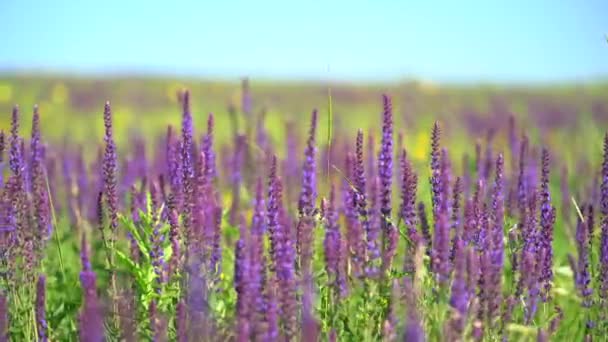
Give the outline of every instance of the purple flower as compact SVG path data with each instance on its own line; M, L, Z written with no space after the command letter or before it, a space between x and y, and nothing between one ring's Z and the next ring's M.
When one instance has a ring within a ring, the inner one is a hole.
M237 341L245 341L249 340L250 332L250 325L251 319L250 310L252 309L250 301L255 298L248 291L247 282L251 280L251 261L247 252L249 247L247 241L250 241L247 235L246 224L241 216L240 231L240 236L235 247L234 282L234 287L237 294L236 312L237 320Z
M21 174L23 166L22 163L23 163L21 153L19 131L19 106L14 106L12 111L11 124L11 134L9 142L10 143L9 160L9 165L11 170L13 174L17 177Z
M96 289L96 274L92 271L89 256L89 247L85 236L83 233L81 245L81 258L82 270L80 273L80 280L84 295L83 306L80 315L80 324L79 329L80 341L89 342L101 342L105 341L104 330L104 324L103 319L98 301Z
M176 208L168 211L169 233L169 239L171 243L172 252L170 260L168 266L168 274L169 280L175 279L179 272L180 268L180 264L181 254L179 226L177 211Z
M161 225L157 218L153 220L153 225L154 225L151 238L151 244L150 257L153 269L156 276L156 292L160 294L161 287L165 280L163 271L165 267L164 259L163 238L160 231ZM156 182L153 182L151 186L151 194L158 193L158 186ZM152 215L157 217L158 213L158 203L151 205L153 211ZM152 195L151 197L153 200L156 196ZM156 202L156 200L152 201Z
M201 146L201 150L205 156L205 172L207 180L210 184L214 183L215 178L217 175L215 154L213 144L214 146L214 117L212 113L209 113L207 121L207 132L203 139Z
M500 152L496 160L495 175L495 179L491 197L492 206L491 211L491 250L490 254L491 268L489 280L491 285L491 291L489 294L490 301L489 302L488 314L490 319L493 320L499 312L502 299L502 272L504 261L504 207L503 184L503 173L504 161L503 156Z
M34 207L36 230L35 234L37 247L37 253L41 254L44 248L44 243L48 237L50 232L50 212L43 161L41 152L41 143L40 122L38 109L35 105L32 123L31 152L31 179Z
M450 305L455 309L457 313L456 317L457 317L454 328L460 334L462 333L466 319L468 309L469 297L470 293L467 288L467 254L462 240L457 237L455 241L454 251L455 249L454 260L454 278L452 282L451 289Z
M297 321L295 270L295 251L292 238L289 231L289 227L282 224L280 218L280 214L282 210L282 184L276 173L277 163L277 159L274 155L272 158L269 178L267 215L268 219L268 228L271 240L271 254L273 257L274 269L279 287L279 294L281 310L283 317L283 327L287 338L291 339L295 337L297 328L296 325Z
M314 316L313 297L313 283L312 274L306 272L303 276L303 284L301 324L301 342L315 342L319 340L320 324Z
M315 140L317 125L317 110L312 111L310 129L307 143L304 154L305 158L302 168L302 176L301 191L298 203L299 221L296 227L296 245L297 253L301 259L302 268L306 268L309 263L312 256L312 230L314 225L313 218L313 212L316 205L317 192L316 187L316 144Z
M600 259L600 275L599 279L600 285L600 297L602 301L602 307L605 311L608 301L608 133L606 133L604 140L604 153L601 173L602 177L600 206L601 210L601 224Z
M434 209L435 225L432 254L432 268L436 275L439 282L442 286L446 285L450 276L450 235L449 212L449 179L450 175L449 162L447 150L443 149L441 156L441 164L439 181L437 189L440 195Z
M418 217L420 221L421 233L425 243L426 247L426 253L429 257L431 255L432 247L432 239L430 229L430 224L429 224L424 203L420 201L417 207Z
M4 131L0 129L0 187L4 185L3 175L4 165L4 152L6 148L5 137Z
M355 209L358 213L360 224L365 233L367 245L367 253L372 260L376 258L380 255L377 244L377 240L378 232L375 225L371 224L368 210L367 209L366 186L363 150L363 131L358 129L356 141L356 158L353 166L352 167L352 175L354 180L353 199L355 203Z
M116 231L118 227L118 208L117 185L117 160L116 147L113 136L112 119L112 114L109 102L106 102L104 109L104 118L105 134L104 138L105 144L105 149L103 163L103 177L104 189L110 222L109 221L111 233L110 241L113 243L116 238Z
M267 226L269 234L270 244L270 254L272 259L271 268L273 272L277 271L281 256L280 254L281 250L280 244L282 239L281 234L281 230L279 226L279 207L277 189L277 159L274 155L271 160L270 172L268 179L268 185L267 218Z
M407 313L404 332L403 339L404 342L423 342L426 340L424 335L424 331L420 321L419 315L416 303L416 295L413 290L410 278L405 278L404 291L406 294Z
M546 253L545 258L542 262L542 273L541 280L543 288L542 295L543 300L547 300L549 298L553 279L553 273L552 269L553 263L553 249L552 245L553 241L553 232L555 220L555 208L551 206L551 201L549 189L549 154L548 150L544 148L542 152L541 162L542 166L541 170L540 203L540 219L541 233L542 237L541 242L542 248L544 248Z
M167 130L166 145L167 173L171 191L171 201L169 201L168 205L179 210L181 207L181 201L183 178L183 172L181 166L179 150L180 142L174 138L172 126L168 126Z
M416 213L416 199L417 183L418 179L416 173L413 171L412 166L407 159L405 148L401 155L401 172L402 176L401 191L401 196L402 202L400 210L401 211L400 216L403 220L407 229L408 243L408 248L405 254L404 268L406 272L414 272L413 257L418 246L423 242L417 230Z
M397 247L398 234L391 221L391 202L392 184L393 152L393 122L391 98L387 95L383 95L383 119L381 148L378 159L378 171L380 183L380 202L381 224L383 235L383 268L387 269L391 262Z
M351 153L347 153L345 163L346 177L343 181L343 186L342 190L343 198L343 211L345 216L346 228L346 237L348 249L352 262L355 274L362 275L367 258L367 249L365 243L365 234L359 220L359 216L357 210L357 190L347 179L352 179L353 173L353 169L354 157Z
M317 111L316 109L312 112L311 117L310 128L306 147L304 153L305 159L302 168L302 182L301 191L298 204L298 210L300 215L303 216L311 215L314 209L317 195L316 190L316 153L317 149L316 144L317 116Z
M264 284L266 277L266 265L264 253L263 236L265 228L264 225L264 197L262 180L258 179L256 186L256 192L253 205L254 211L251 224L250 243L250 278L246 283L248 287L247 290L252 299L253 333L255 337L265 336L266 327L264 320L266 309L266 304L264 298Z
M576 286L583 301L583 307L591 307L591 301L592 289L589 287L591 280L589 265L589 243L590 237L588 234L588 229L586 224L579 218L577 219L576 234L576 238L578 254L578 260L575 272L575 279Z
M40 275L37 282L36 301L36 321L37 325L38 341L45 342L47 341L47 333L48 327L46 319L45 299L46 297L46 279L44 275Z
M188 245L192 239L192 228L193 213L195 205L195 174L193 150L193 125L190 107L189 93L187 90L182 93L182 129L181 152L182 178L183 194L182 223L184 228L184 232L186 240Z
M247 143L245 135L239 135L236 139L233 159L232 164L232 202L230 212L229 222L232 226L236 225L238 216L241 198L242 171L245 155L246 143Z
M436 205L437 206L440 199L441 188L440 179L440 138L441 132L440 127L438 122L435 122L433 126L431 137L431 176L430 180L432 196L432 201L433 211Z
M460 177L457 177L454 183L452 192L451 213L451 227L452 237L450 259L453 263L455 253L456 238L462 238L462 230L460 224L460 200L462 193L462 181Z
M187 329L187 313L186 306L183 300L180 300L176 306L176 316L175 323L176 337L178 342L187 342L188 338Z
M541 328L538 329L537 338L537 342L547 342L549 341L549 337L546 331Z
M332 185L330 193L330 197L327 203L324 216L325 218L325 235L324 244L325 266L329 279L329 283L337 297L342 297L346 291L346 280L343 267L343 262L342 239L338 221L339 217L336 209L335 196L335 187Z
M266 302L268 303L265 320L267 324L266 336L262 336L262 341L267 342L277 341L279 338L279 297L278 282L274 276L268 280L265 291Z

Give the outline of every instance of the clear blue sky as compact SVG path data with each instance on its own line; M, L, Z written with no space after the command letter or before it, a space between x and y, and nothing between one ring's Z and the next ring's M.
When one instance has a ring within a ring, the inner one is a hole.
M571 80L587 80L608 75L608 1L541 0L485 1L390 1L386 0L264 1L132 1L128 0L84 1L0 0L0 70L38 70L87 73L128 72L204 76L234 78L241 77L371 80L395 80L412 77L441 81L476 81L511 82Z

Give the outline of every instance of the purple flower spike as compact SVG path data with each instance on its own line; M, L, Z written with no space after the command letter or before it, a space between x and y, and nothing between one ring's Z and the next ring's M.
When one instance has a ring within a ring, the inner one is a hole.
M48 341L47 334L48 327L46 319L45 299L46 297L46 279L44 275L40 275L37 282L36 301L36 321L37 325L38 341L43 342Z
M401 183L401 198L402 200L400 218L404 221L409 241L406 253L405 252L404 270L407 272L414 272L413 257L417 248L423 241L417 230L416 213L416 199L417 183L418 179L416 173L413 171L412 166L407 159L407 155L404 148L400 157L402 182Z
M391 263L397 247L398 233L391 220L391 210L392 206L391 201L392 190L393 148L393 119L391 98L387 95L383 95L383 122L382 131L381 148L378 159L378 172L380 183L380 204L381 224L383 236L383 269L387 269Z
M468 309L469 297L470 293L467 288L467 257L463 242L458 236L455 241L454 268L454 278L452 282L451 289L450 305L454 308L455 312L452 324L453 331L460 336L463 332L466 321L466 317Z
M363 272L367 257L367 249L365 243L366 241L365 234L359 220L359 216L357 212L357 190L347 179L352 179L353 173L353 169L354 157L351 153L347 153L345 162L346 178L343 182L342 192L343 196L343 210L346 220L346 237L348 249L355 273L360 276Z
M23 165L22 164L19 131L19 106L14 106L12 111L11 126L10 146L9 159L9 165L13 175L17 177L21 175Z
M40 256L44 248L44 243L49 236L51 220L50 217L50 211L42 153L40 126L40 121L38 107L35 105L32 123L31 152L31 180L33 197L36 228L35 237L36 235L37 252Z
M80 315L80 324L79 329L80 341L89 342L105 342L104 329L104 324L100 309L101 308L98 302L96 287L96 276L91 267L89 256L89 247L85 236L83 233L81 245L81 256L82 270L80 273L80 280L84 295L84 303Z
M490 257L491 267L489 279L490 282L489 287L490 291L489 296L489 303L488 314L491 321L497 318L502 300L502 272L504 261L504 206L503 183L503 178L504 160L501 152L496 159L495 172L495 179L491 197L492 206L491 211L491 232L488 233L491 235L491 246Z
M358 129L356 141L356 158L352 169L352 173L354 180L354 188L352 192L354 197L355 209L358 213L360 224L365 234L367 241L367 252L371 259L377 258L379 255L376 238L377 238L377 231L370 222L370 214L367 209L366 186L363 149L363 131Z
M431 137L431 178L430 178L432 197L432 202L433 208L438 204L440 197L440 172L441 174L440 165L440 140L441 132L440 127L438 122L435 122L433 126Z
M296 249L303 269L308 268L312 255L312 230L314 226L314 221L313 214L316 204L317 195L316 172L316 153L317 149L315 140L317 127L317 110L312 111L310 129L307 143L304 154L305 158L302 168L302 176L301 191L298 203L299 221L296 227Z
M325 230L326 228L324 244L326 271L330 279L329 282L337 295L337 297L341 297L345 295L346 287L346 280L343 267L343 260L342 260L344 253L342 249L342 238L338 222L339 216L336 209L335 196L335 188L332 184L330 195L330 197L325 210Z
M111 107L109 102L106 102L104 109L104 118L105 134L104 138L105 144L105 149L103 163L103 176L104 190L110 222L109 221L111 233L110 241L115 241L116 237L115 235L118 227L118 208L117 185L117 158L116 147L113 136L112 117Z
M585 223L578 217L576 231L576 238L578 254L578 261L576 266L575 275L576 285L583 302L583 307L591 307L591 301L592 289L589 287L591 280L589 265L589 240L588 229Z
M251 300L255 298L247 291L251 288L246 283L251 280L251 261L247 252L249 241L251 241L248 236L244 217L240 217L240 236L235 247L234 282L234 287L237 294L236 312L237 320L237 341L248 341L251 333L251 328L250 324L251 320Z
M431 255L432 247L432 240L430 228L430 224L429 224L424 203L420 201L417 207L417 211L418 217L420 221L421 233L425 243L426 247L426 253L429 257Z
M4 152L6 148L5 137L4 131L0 130L0 187L4 185L3 175L4 165Z
M549 298L553 279L553 273L552 269L553 263L553 249L552 245L553 241L553 232L555 220L555 209L551 204L551 199L549 189L549 153L547 149L543 149L541 159L541 175L540 198L540 221L542 240L541 239L542 248L544 248L546 253L545 258L542 262L542 272L541 279L543 288L542 289L542 296L543 300L547 300Z
M456 240L458 238L462 238L462 231L460 223L461 217L460 208L460 199L462 195L462 181L460 177L457 177L454 183L452 192L451 211L451 228L450 228L452 236L453 236L451 244L450 261L453 262L455 254Z
M600 201L601 209L601 224L600 259L600 295L602 306L604 310L608 307L608 133L606 133L604 140L604 153L601 173L602 177L601 190L601 197Z
M177 303L176 310L176 322L175 320L176 337L178 342L188 342L187 333L187 311L186 306L183 300L181 300Z
M212 185L217 175L216 164L216 159L214 149L214 115L211 113L209 113L207 121L207 132L203 139L201 148L205 156L205 173L207 180Z
M306 148L304 153L305 157L302 169L303 169L302 178L302 188L298 204L298 209L301 216L311 215L314 209L316 200L316 153L317 149L316 144L317 116L317 110L312 110L310 128Z
M432 254L432 270L436 273L439 283L443 286L447 285L450 275L450 235L449 212L449 178L450 176L449 161L447 150L443 149L441 155L440 179L438 183L439 196L439 200L436 204L434 209L435 223L435 227Z
M195 172L193 150L194 146L193 137L193 125L190 107L189 92L185 90L182 95L182 130L181 153L182 176L183 196L183 206L182 210L184 233L187 242L192 241L192 229L193 212L195 205Z

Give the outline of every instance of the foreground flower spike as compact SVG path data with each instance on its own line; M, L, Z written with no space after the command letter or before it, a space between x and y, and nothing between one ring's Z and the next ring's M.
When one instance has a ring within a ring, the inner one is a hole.
M304 154L305 158L302 168L302 175L301 192L299 198L298 205L299 221L296 227L296 247L302 268L306 268L312 256L312 232L314 224L313 212L315 208L317 196L316 171L316 150L317 110L313 110L312 114L308 139Z
M0 186L3 186L3 172L2 172L4 168L4 153L6 148L5 135L3 130L0 130Z
M391 213L392 204L391 201L392 187L393 149L393 119L391 98L386 93L383 97L383 120L382 131L381 148L378 159L378 172L380 183L380 206L381 222L383 241L383 269L387 269L391 263L397 247L398 234L392 222Z
M604 311L608 306L608 133L606 133L603 146L604 152L602 168L601 173L602 177L600 206L601 210L601 222L600 261L600 275L599 282L601 306Z
M357 192L356 188L350 181L353 177L353 171L354 157L351 153L347 153L345 160L346 177L344 177L342 184L342 205L345 218L346 228L346 237L348 253L350 257L354 272L357 276L361 276L364 270L367 258L366 239L365 233L360 223L357 211Z
M444 148L441 153L441 163L438 186L439 193L439 197L434 209L434 217L436 218L434 224L434 233L432 247L432 260L431 258L432 269L435 273L440 284L443 286L447 285L450 277L451 266L450 265L450 234L449 211L449 181L450 175L448 151Z
M420 201L417 207L417 213L420 223L421 230L421 234L424 240L424 244L426 245L426 255L431 256L432 246L432 239L430 230L430 226L426 212L426 208L425 207L424 202Z
M413 170L411 165L407 158L406 150L404 148L400 157L402 181L401 184L401 200L402 200L400 217L404 222L407 231L408 241L407 249L405 253L404 270L406 272L414 272L413 257L417 248L423 241L417 230L416 213L416 201L417 183L418 179L416 174Z
M103 176L104 190L109 218L109 224L111 232L109 239L112 243L116 238L116 231L118 227L118 208L117 185L117 158L116 147L113 136L112 113L110 103L106 101L104 109L104 119L105 133L104 137L105 147L103 163Z
M179 213L181 208L183 176L180 154L180 141L174 137L173 129L172 126L168 126L167 130L166 145L167 173L171 191L170 199L168 205L172 209L177 209Z
M342 297L345 293L346 289L346 280L343 267L343 257L344 253L342 249L342 238L338 221L339 217L336 207L335 198L335 188L332 184L331 188L329 201L324 201L326 204L324 209L325 225L324 253L325 257L325 266L329 279L329 283L333 290L336 298Z
M240 228L240 235L235 247L234 282L234 288L237 294L236 310L237 322L236 333L237 337L237 341L248 341L251 333L251 328L250 324L251 320L251 300L254 299L248 291L247 281L250 281L251 273L251 261L246 249L250 248L247 241L251 241L248 236L244 217L241 217L239 226Z
M22 166L19 131L19 107L14 105L12 112L11 123L11 127L10 132L11 134L9 142L10 144L9 159L9 163L10 169L13 175L17 177L21 175L22 170Z
M432 197L431 196L433 209L438 204L440 196L440 154L440 138L441 132L440 127L438 122L435 122L432 129L431 138L431 176L430 180Z
M588 234L588 229L586 224L579 218L577 219L576 234L576 239L578 255L578 260L574 267L575 283L577 289L582 300L582 306L585 308L590 308L592 304L592 300L591 296L594 292L590 286L591 282L590 266L589 243L590 237ZM588 327L592 325L591 321L587 322Z
M241 190L243 179L243 166L245 161L246 145L247 143L245 135L238 135L236 138L232 163L232 201L230 209L230 213L229 222L231 226L236 226L240 208L241 196Z
M46 279L44 275L40 275L37 282L36 299L36 318L38 338L38 342L44 342L48 341L48 327L46 319L45 299L46 297Z
M467 263L468 259L466 253L463 242L459 237L456 236L454 248L454 276L451 287L451 291L450 304L454 310L454 312L451 319L450 326L454 333L454 337L460 338L465 327L470 293L467 288Z
M117 173L118 165L116 147L113 136L112 113L110 103L106 102L104 108L104 122L105 132L104 139L105 145L104 156L102 165L103 183L104 191L109 219L109 223L110 233L108 237L109 249L113 250L118 237L118 214ZM120 323L117 315L118 307L118 292L116 280L116 273L114 269L114 252L109 250L110 258L110 279L111 285L109 289L112 302L111 324L117 332L119 329Z
M37 105L35 106L32 120L31 152L31 160L30 164L31 172L31 181L34 206L34 210L36 229L34 234L36 246L37 258L41 258L44 248L45 242L50 232L50 210L48 202L48 197L44 170L41 141L40 124L40 119Z
M517 197L519 216L518 226L521 234L521 231L525 225L527 221L527 196L526 173L526 162L528 146L528 140L526 136L524 136L521 141L520 147L519 158L519 171L517 183ZM517 270L517 265L513 265L514 270Z
M364 164L363 146L363 131L358 129L356 141L356 158L352 170L354 185L353 193L355 205L355 209L358 213L360 224L365 234L367 241L367 254L372 259L376 258L380 255L377 244L377 229L370 222L369 213L367 209L366 184Z
M272 262L271 263L270 268L273 273L277 271L279 268L281 248L280 244L282 239L281 234L281 230L279 226L279 215L278 208L279 204L277 198L277 159L274 155L271 160L270 170L268 178L268 192L267 209L266 213L267 217L267 223L266 223L269 235L270 245L270 250L269 250Z
M176 338L177 342L188 342L187 329L188 329L187 324L187 309L185 304L183 300L180 300L176 306L175 329Z
M488 315L490 322L499 317L499 313L502 300L502 278L504 259L504 207L503 180L504 160L503 155L501 152L496 159L495 168L495 178L491 196L491 233L491 250L490 255L491 263L490 286Z
M214 148L214 115L211 113L209 113L207 121L207 132L203 139L202 146L202 151L205 156L205 172L206 178L209 184L213 184L217 175L215 155Z
M194 194L195 196L195 174L193 150L193 123L190 108L189 91L185 90L182 95L182 130L181 153L182 177L183 195L182 222L184 229L184 233L186 244L192 241L192 228L193 212L195 205Z
M542 240L542 245L546 253L545 258L542 262L542 273L541 277L542 285L542 297L545 302L550 296L553 278L553 272L552 268L553 264L553 232L555 220L555 209L551 204L551 199L549 189L549 153L547 149L543 148L541 156L541 172L540 201L540 221Z
M84 296L83 303L84 303L80 313L79 333L80 341L87 342L105 342L104 329L104 324L100 309L101 308L98 302L96 286L96 275L92 270L89 255L89 247L87 243L86 237L83 233L81 244L81 259L82 269L80 273L80 280Z

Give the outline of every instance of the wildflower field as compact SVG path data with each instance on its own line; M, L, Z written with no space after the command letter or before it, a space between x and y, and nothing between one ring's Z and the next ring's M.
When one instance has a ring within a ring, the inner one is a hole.
M101 80L1 76L0 82L0 341L606 341L608 333L608 84L535 87L443 86L419 82L388 85L336 85L172 81L159 79Z

